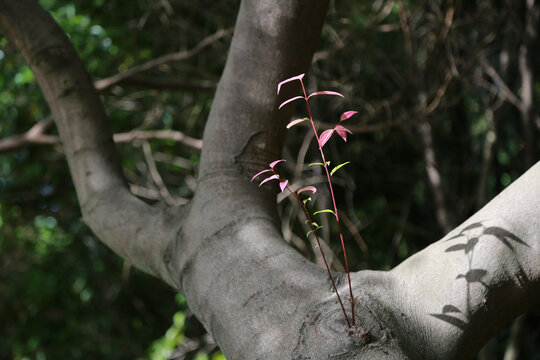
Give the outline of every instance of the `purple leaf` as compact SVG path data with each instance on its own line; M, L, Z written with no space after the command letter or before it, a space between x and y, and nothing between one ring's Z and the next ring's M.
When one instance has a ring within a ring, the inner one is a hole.
M337 96L344 97L343 95L337 92L333 91L318 91L313 93L308 96L308 99L313 96L320 95L333 95Z
M327 130L326 130L322 133L321 134L319 138L319 146L321 149L330 138L334 131L334 129L329 129Z
M345 120L348 119L359 112L355 111L347 111L342 114L340 118L340 122Z
M286 83L296 80L300 80L301 81L305 74L303 73L304 74L297 75L282 81L278 84L277 93L278 95L280 92L281 86Z
M279 185L281 189L281 191L285 191L284 190L286 187L288 183L288 180L287 180L280 182Z
M344 127L341 125L337 125L335 128L335 130L342 139L346 142L347 140L347 132L351 134L353 133L348 129Z
M270 169L266 169L266 170L261 171L256 174L252 177L251 182L253 182L253 180L261 174L264 173L272 171Z
M297 124L304 121L309 120L309 118L303 118L301 119L297 119L290 122L286 127L288 129Z
M274 174L274 175L271 176L263 180L259 185L259 187L265 183L272 180L277 179L278 179L278 176Z
M269 166L272 170L275 166L275 165L281 162L285 162L287 160L281 159L279 160L273 161L273 162L269 164Z
M297 191L297 194L301 194L299 193L306 191L311 191L312 193L316 193L317 191L316 187L312 186L308 186L303 188L302 188Z
M304 97L302 96L298 96L294 97L285 101L279 105L278 109L280 109L287 104L293 101L300 99L304 99Z

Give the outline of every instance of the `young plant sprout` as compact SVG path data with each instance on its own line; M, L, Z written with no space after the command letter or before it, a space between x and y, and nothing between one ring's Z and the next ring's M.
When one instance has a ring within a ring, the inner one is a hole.
M309 103L309 99L314 96L323 95L330 95L344 97L342 94L334 91L318 91L311 94L307 95L303 81L304 73L296 76L289 78L279 83L277 89L279 95L282 86L287 83L299 81L302 88L303 96L296 96L285 101L279 106L279 109L288 104L298 100L304 100L307 107L308 117L296 119L290 122L286 127L288 129L304 121L309 121L317 143L322 162L310 163L309 166L322 166L325 171L333 207L332 209L324 209L314 212L313 215L321 213L331 213L335 218L337 225L344 257L345 266L347 274L352 318L349 320L323 250L320 244L320 240L317 231L323 227L314 222L309 212L306 203L311 200L311 196L301 200L300 193L309 193L313 194L317 192L316 186L306 186L294 192L288 187L288 180L281 177L275 169L276 165L286 160L281 159L271 162L268 168L254 175L251 181L254 181L259 175L267 173L270 175L260 182L259 186L269 181L278 180L281 191L287 190L296 200L303 210L306 216L311 229L306 235L308 238L310 234L314 235L334 290L336 294L344 316L349 328L355 327L355 320L354 301L346 252L340 220L335 198L332 180L332 175L341 168L351 162L347 161L334 167L330 170L330 161L326 160L325 154L323 149L325 145L335 132L346 142L347 140L347 134L352 132L340 124L356 114L358 111L347 111L342 114L338 123L331 129L325 130L319 134L314 122Z

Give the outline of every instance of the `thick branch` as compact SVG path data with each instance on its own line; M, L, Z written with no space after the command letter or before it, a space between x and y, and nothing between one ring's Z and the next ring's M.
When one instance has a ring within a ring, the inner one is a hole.
M133 264L169 281L162 257L164 240L173 237L174 227L164 223L165 216L161 211L148 206L129 193L124 180L108 123L101 101L87 72L66 35L48 14L33 0L0 0L0 25L10 40L14 42L32 70L52 111L60 135L81 206L84 219L101 240ZM151 225L142 227L143 222Z
M501 326L540 301L540 206L540 162L469 219L442 239L405 261L391 272L399 280L394 291L402 297L397 302L404 316L398 319L411 335L411 347L418 349L423 358L452 359L472 357L479 349Z

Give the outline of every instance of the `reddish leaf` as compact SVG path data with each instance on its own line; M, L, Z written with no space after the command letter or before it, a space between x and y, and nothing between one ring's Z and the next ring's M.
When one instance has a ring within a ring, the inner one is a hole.
M347 140L347 132L351 134L353 133L348 129L344 127L341 125L337 125L335 128L335 130L342 139L346 142Z
M284 190L286 187L288 183L288 180L286 180L281 182L280 181L279 187L280 185L281 191L285 191Z
M278 179L278 176L274 174L274 175L271 176L263 180L259 185L259 187L265 183L272 180L277 179Z
M311 191L312 193L316 193L317 191L317 189L313 186L308 186L303 188L302 188L297 191L297 194L301 194L299 193L306 191Z
M288 129L297 124L304 121L309 120L309 118L303 118L301 119L297 119L290 122L286 127Z
M333 95L337 96L344 97L343 95L337 92L333 91L318 91L313 93L308 96L308 99L313 96L320 95Z
M275 165L281 162L285 162L287 160L281 159L279 160L273 161L273 162L269 164L269 166L272 170L275 166Z
M301 81L305 74L303 73L304 74L297 75L282 81L278 84L277 93L278 95L283 84L296 80L300 80Z
M348 119L359 112L355 111L347 111L342 114L340 118L340 122L345 120Z
M279 105L278 109L280 109L287 104L296 100L300 99L304 99L304 97L302 96L297 96L295 97L294 97L285 101L281 104Z
M330 138L334 131L334 129L329 129L327 130L326 130L322 133L321 134L319 138L319 146L321 149Z
M272 171L270 169L266 169L266 170L261 171L256 174L252 177L251 182L253 182L253 180L261 174L264 173Z

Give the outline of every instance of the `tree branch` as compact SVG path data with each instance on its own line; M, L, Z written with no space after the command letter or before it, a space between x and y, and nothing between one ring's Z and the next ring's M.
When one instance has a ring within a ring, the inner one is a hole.
M207 81L189 82L182 79L178 79L172 78L143 76L133 75L122 80L122 83L160 90L178 90L201 91L215 91L217 84L211 81ZM103 90L102 88L97 90Z
M23 134L11 136L0 140L0 153L12 151L32 146L45 145L57 145L61 144L61 139L57 136L44 134L44 132L53 122L47 119L36 123L33 127ZM202 140L190 137L179 131L169 130L135 130L128 132L113 134L113 141L116 143L121 143L134 142L138 140L172 140L197 150L201 150L203 145Z
M0 0L0 25L9 39L13 41L32 70L50 107L60 135L76 189L84 219L101 240L134 265L172 283L162 257L167 242L174 237L180 222L170 223L163 220L176 216L149 206L131 194L126 185L102 103L87 72L66 35L48 14L35 1L29 0L12 1ZM44 131L38 128L26 134L35 134ZM140 223L149 224L143 228Z
M412 348L418 349L422 358L471 358L480 348L501 326L540 301L540 221L540 161L473 216L442 239L406 260L391 271L397 280L394 291L402 297L398 306L406 316L394 319L403 324L411 335L408 340Z
M232 34L233 29L222 29L205 38L192 49L177 52L164 55L146 62L142 64L134 66L124 72L96 81L94 84L98 91L102 91L112 86L130 78L140 73L156 67L163 64L174 61L179 61L188 59L196 55L213 43Z

